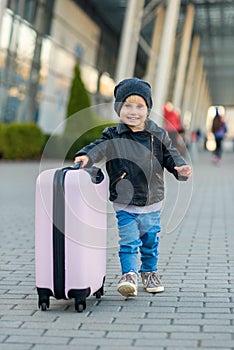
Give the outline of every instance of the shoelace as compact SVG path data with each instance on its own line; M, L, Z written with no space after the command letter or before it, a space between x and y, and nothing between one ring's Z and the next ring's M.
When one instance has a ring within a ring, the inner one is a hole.
M160 283L160 281L156 273L151 273L148 278L148 283L149 283L155 284L156 281L156 284L161 284Z
M127 274L125 277L125 279L127 282L134 283L135 285L136 282L134 278L131 274Z

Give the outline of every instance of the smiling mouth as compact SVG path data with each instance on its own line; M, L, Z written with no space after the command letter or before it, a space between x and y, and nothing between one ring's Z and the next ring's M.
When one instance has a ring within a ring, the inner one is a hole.
M128 117L129 121L130 120L136 121L134 120L139 120L139 118L135 117Z

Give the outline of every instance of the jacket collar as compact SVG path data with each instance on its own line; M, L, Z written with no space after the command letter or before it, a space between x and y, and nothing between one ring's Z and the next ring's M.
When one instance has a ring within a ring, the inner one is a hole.
M158 129L158 127L156 123L150 119L147 119L145 125L145 130L143 131L146 131L150 133L155 133ZM131 129L125 124L120 121L118 125L117 126L117 131L119 134L131 132Z

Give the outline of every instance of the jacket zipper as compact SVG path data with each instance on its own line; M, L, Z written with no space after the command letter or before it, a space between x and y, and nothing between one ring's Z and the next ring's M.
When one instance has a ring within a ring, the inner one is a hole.
M127 174L126 172L123 172L123 174L113 181L111 185L113 185L117 182L123 179Z
M153 169L153 151L154 137L152 133L150 136L151 141L150 144L151 151L150 158L150 174L148 184L148 198L147 202L150 203L151 192L150 189L150 185L152 177Z

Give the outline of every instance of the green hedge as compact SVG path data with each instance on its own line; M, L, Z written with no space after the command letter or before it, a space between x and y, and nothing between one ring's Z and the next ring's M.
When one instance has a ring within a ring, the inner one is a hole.
M77 151L85 146L90 143L101 137L102 132L106 126L116 125L116 123L109 123L97 126L89 130L82 135L74 141L74 136L69 136L68 134L62 135L55 135L51 136L47 135L47 142L44 150L43 157L48 158L54 158L72 160L74 159L74 156Z
M108 126L114 125L117 123L103 123L103 124L92 128L86 132L74 141L74 135L69 136L69 134L59 135L44 135L40 128L35 123L18 123L14 122L10 124L4 124L0 123L0 158L13 160L36 159L40 159L41 155L46 158L52 158L72 160L74 159L74 153L86 145L101 137L101 134L104 128Z
M41 155L42 149L45 142L45 137L40 128L36 124L32 123L20 123L14 122L0 127L0 134L1 138L0 145L0 151L2 151L2 157L5 159L38 159Z
M116 125L116 123L107 123L109 124L101 125L97 126L89 130L81 136L69 147L69 151L67 152L66 159L74 159L74 154L79 150L90 143L100 138L105 127L111 126L112 125Z
M3 151L4 139L3 141L4 135L4 124L2 123L0 123L0 158L4 157L3 156Z

